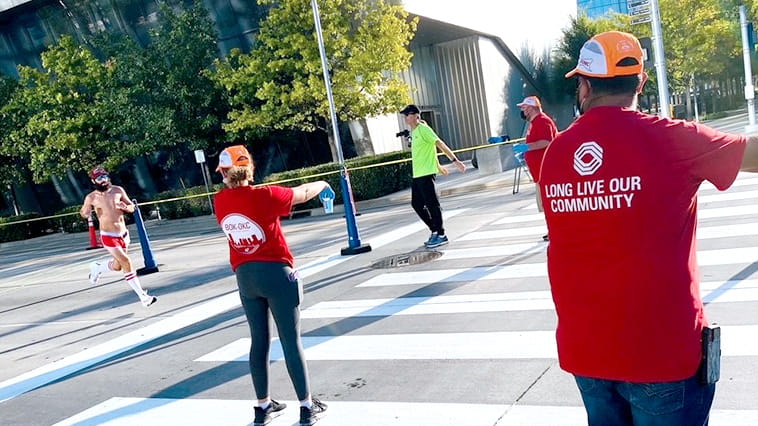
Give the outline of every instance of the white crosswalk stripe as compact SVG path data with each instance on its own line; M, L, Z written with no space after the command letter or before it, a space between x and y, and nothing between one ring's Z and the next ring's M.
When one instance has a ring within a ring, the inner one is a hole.
M467 325L467 318L476 315L520 313L522 319L540 313L554 321L555 314L548 283L545 253L547 244L537 239L546 232L543 215L530 208L495 220L487 229L472 230L441 249L443 256L426 264L379 273L355 285L353 292L314 305L301 311L302 322L356 319L392 319L395 329L383 333L355 330L351 332L306 334L302 340L307 360L318 363L363 362L379 364L406 361L440 360L454 363L450 368L460 369L476 361L519 362L536 361L556 363L554 323L522 330L481 331ZM699 196L699 219L710 220L698 228L698 239L719 244L698 250L699 265L708 273L701 284L701 294L708 307L727 311L738 305L753 310L758 304L758 278L754 277L750 268L758 259L758 246L745 241L745 247L735 247L727 240L758 235L758 220L742 223L729 223L730 219L758 214L758 206L738 204L758 197L758 179L752 175L741 175L735 186L748 190L721 193L705 182ZM319 425L397 425L401 426L436 425L586 425L586 415L579 401L573 406L541 405L514 403L492 404L459 404L444 400L425 401L421 396L419 401L328 400L329 409ZM172 418L172 424L193 425L250 425L251 402L242 400L133 398L115 396L61 422L55 426L161 424L155 419ZM725 365L758 356L758 324L732 323L716 318L722 325L722 353ZM758 424L758 405L717 405L712 410L710 425ZM239 338L194 360L205 365L248 362L250 338ZM297 402L290 401L285 415L273 420L272 426L291 425L296 422ZM428 319L429 332L410 332L402 325L414 319ZM271 362L283 361L282 345L274 338L271 350ZM443 317L455 319L443 323L456 325L456 332L436 326L436 320ZM453 292L433 290L451 283L464 283ZM573 390L571 377L564 373L561 379ZM406 379L408 386L420 379L412 376ZM455 261L454 267L445 267L448 261ZM415 293L420 289L428 290L425 294Z

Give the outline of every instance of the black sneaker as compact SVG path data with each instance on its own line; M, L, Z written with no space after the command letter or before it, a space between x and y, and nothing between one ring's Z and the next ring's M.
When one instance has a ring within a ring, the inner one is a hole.
M286 407L286 403L279 403L275 400L271 400L271 404L264 410L259 407L254 407L254 413L255 415L253 425L256 426L263 426L268 424L273 418L278 417L281 413Z
M316 398L312 398L312 407L310 408L300 406L300 426L309 426L315 424L319 419L321 414L326 411L327 405Z

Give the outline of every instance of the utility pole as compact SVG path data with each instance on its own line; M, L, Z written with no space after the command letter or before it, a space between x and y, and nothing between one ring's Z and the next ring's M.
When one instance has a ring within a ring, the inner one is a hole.
M348 247L342 248L341 253L343 255L359 254L371 251L371 246L367 244L361 244L356 218L355 207L348 172L344 160L338 126L337 116L336 114L327 59L324 44L319 11L317 0L311 0L318 43L330 112L335 148L341 170L340 176L341 180L341 185L348 236Z
M747 133L758 132L758 125L756 125L754 97L755 99L755 88L752 82L751 55L750 54L751 47L748 42L748 25L745 6L741 5L739 8L740 22L742 41L745 78L745 98L747 102L749 124L744 128Z
M651 17L653 37L656 73L658 82L658 89L660 110L659 115L665 118L670 117L670 109L668 83L662 33L660 13L658 0L650 0L651 6Z

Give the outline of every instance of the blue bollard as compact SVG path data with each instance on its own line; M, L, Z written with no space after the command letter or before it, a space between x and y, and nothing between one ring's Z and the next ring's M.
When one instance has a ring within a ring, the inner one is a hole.
M347 170L343 167L340 180L341 184L345 214L348 236L348 247L342 248L341 255L350 255L359 254L371 251L371 246L367 244L361 244L360 238L356 221L356 215L349 178Z
M145 265L143 268L137 269L137 275L144 275L160 271L159 270L153 256L151 246L140 210L137 203L136 199L131 200L135 204L135 209L133 214L139 238Z

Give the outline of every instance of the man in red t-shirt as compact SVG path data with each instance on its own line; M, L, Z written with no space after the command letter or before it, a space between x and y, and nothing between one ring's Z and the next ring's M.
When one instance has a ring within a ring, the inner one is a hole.
M521 111L521 117L529 122L529 126L525 140L526 145L519 144L521 149L515 148L518 152L524 152L524 156L530 172L536 184L535 188L538 210L542 213L544 210L542 204L539 184L541 167L544 153L546 148L555 137L558 132L557 128L553 120L546 114L542 110L541 102L537 96L528 96L521 103L517 104ZM548 241L548 235L544 235L543 240Z
M739 170L758 171L758 137L726 134L697 123L661 118L636 111L637 98L647 80L639 41L630 34L612 31L597 35L583 45L577 67L566 75L578 79L578 99L582 116L555 138L546 150L539 179L550 238L547 254L550 285L559 321L556 333L560 366L575 376L591 424L706 425L716 384L698 379L701 363L701 334L708 325L700 296L695 237L698 186L706 179L722 191L731 186Z

